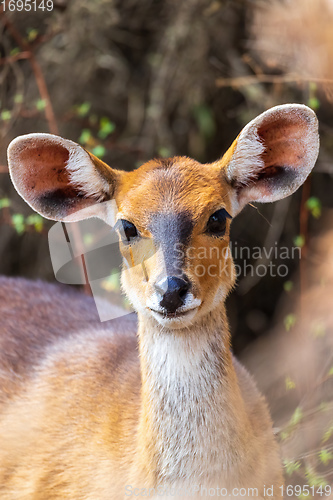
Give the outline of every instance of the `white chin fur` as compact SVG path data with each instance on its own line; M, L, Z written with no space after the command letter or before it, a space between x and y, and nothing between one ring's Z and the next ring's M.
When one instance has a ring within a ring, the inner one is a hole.
M158 323L162 326L167 328L178 329L186 327L191 325L193 320L196 315L198 308L196 308L186 311L179 316L171 317L165 316L161 313L151 310L149 310L150 313Z

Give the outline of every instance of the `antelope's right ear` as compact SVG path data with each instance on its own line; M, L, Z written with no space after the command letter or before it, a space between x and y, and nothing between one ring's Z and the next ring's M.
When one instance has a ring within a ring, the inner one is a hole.
M49 134L34 133L18 137L11 142L8 148L8 163L11 179L17 191L32 208L45 217L54 220L74 221L94 216L105 218L101 212L103 207L99 202L111 200L122 172L112 169L106 164L74 142Z

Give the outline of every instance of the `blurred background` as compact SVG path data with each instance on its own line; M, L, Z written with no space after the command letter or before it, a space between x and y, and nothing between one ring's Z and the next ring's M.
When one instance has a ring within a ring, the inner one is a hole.
M48 249L47 233L52 224L35 214L16 194L9 179L6 160L6 147L15 136L33 132L51 132L78 142L115 168L131 170L153 157L187 155L203 162L214 161L223 154L246 123L271 106L292 102L306 104L316 111L320 123L321 151L316 167L302 189L291 197L271 205L248 206L232 225L232 243L234 247L299 248L301 258L247 258L248 263L254 266L284 263L289 269L285 277L240 274L237 287L227 301L234 350L250 369L268 399L281 444L288 484L328 485L333 482L333 414L332 410L333 370L332 340L333 258L333 218L330 211L333 203L333 0L325 0L124 0L54 0L52 11L47 1L35 11L11 10L13 2L1 2L0 34L0 274L54 280ZM243 265L238 253L236 263Z

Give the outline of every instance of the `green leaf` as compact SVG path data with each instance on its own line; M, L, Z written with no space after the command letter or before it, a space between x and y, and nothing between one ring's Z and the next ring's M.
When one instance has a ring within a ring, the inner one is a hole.
M172 156L172 153L170 149L166 147L161 147L158 149L158 153L160 157L164 158L168 158Z
M8 121L10 120L12 115L11 111L7 110L3 110L0 115L2 120L4 121Z
M326 449L322 449L319 453L319 458L323 465L327 466L332 459L333 461L333 454L329 451Z
M284 464L285 470L287 475L290 476L296 471L300 468L301 464L299 461L292 461L294 460L289 461L285 459L283 462Z
M299 235L294 238L294 242L295 246L302 248L303 247L305 243L305 239L303 235Z
M287 439L289 437L290 433L287 431L282 431L280 434L281 441L283 441Z
M83 117L85 117L89 112L91 108L91 103L87 102L83 102L82 104L77 106L77 112L78 116Z
M14 47L10 52L10 56L14 56L18 54L19 52L20 54L20 49L18 47Z
M320 487L318 486L323 486L323 487L327 485L327 482L321 477L309 466L307 466L305 471L305 475L309 486Z
M37 38L38 34L38 30L33 28L28 28L27 31L28 36L27 37L29 42L31 42L35 40Z
M83 241L86 246L90 246L94 241L94 235L90 233L85 233L83 237Z
M299 407L297 407L294 412L291 418L290 423L291 426L295 426L299 424L303 418L303 412L301 408Z
M38 214L32 214L26 218L26 224L30 226L34 226L36 232L42 232L44 225L44 219Z
M318 410L322 412L324 412L328 410L329 409L329 405L326 401L322 401L318 406Z
M285 380L286 389L287 391L290 390L295 389L296 385L294 381L288 376L287 376Z
M102 117L100 120L100 128L98 134L98 136L102 139L106 139L107 136L114 132L115 128L116 128L114 123L110 121L107 117Z
M47 102L46 104L46 100L40 99L36 101L36 104L35 104L38 111L43 111L45 109Z
M0 199L0 209L6 208L10 207L11 203L9 199L7 198L4 198Z
M80 136L78 140L80 142L78 143L84 144L84 145L88 143L92 137L91 131L88 129L83 129Z
M120 280L119 273L115 272L102 281L101 285L104 290L109 291L119 291L120 289Z
M301 421L303 417L303 412L301 408L297 407L294 412L288 424L284 430L280 433L280 437L282 441L286 439L291 435L295 428Z
M320 102L318 98L314 96L308 99L308 106L314 110L320 109L319 108L320 106Z
M284 319L284 325L287 332L291 330L293 328L297 321L297 317L296 315L291 313L292 314L287 315Z
M288 281L284 282L284 289L286 292L290 292L293 288L294 285L292 281Z
M104 146L102 145L97 145L97 146L93 148L92 153L98 157L102 158L103 157L105 156L106 150Z
M333 376L333 366L332 366L329 371L328 374L328 376Z
M13 214L12 217L12 222L15 229L18 234L22 234L25 230L25 223L24 216L21 214Z
M322 439L322 443L324 443L328 441L333 435L333 422L328 429L325 432Z
M14 97L14 102L17 104L19 104L23 102L23 95L21 94L16 94Z
M316 197L310 197L306 202L306 208L309 210L313 217L318 219L321 215L322 211L322 205L320 200Z

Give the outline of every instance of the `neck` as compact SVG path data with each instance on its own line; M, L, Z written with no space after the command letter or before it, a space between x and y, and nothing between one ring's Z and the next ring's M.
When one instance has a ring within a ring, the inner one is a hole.
M165 330L155 320L139 317L139 338L142 380L142 408L139 434L147 463L154 463L157 476L153 479L159 482L168 481L173 482L177 479L192 480L199 476L205 481L216 476L217 471L226 470L239 460L239 452L242 448L248 422L233 365L229 344L229 331L224 307L220 306L219 310L212 313L193 326L182 330Z

